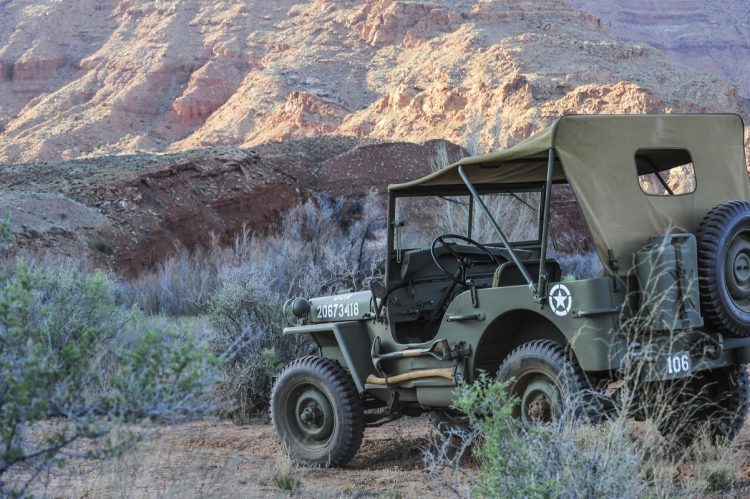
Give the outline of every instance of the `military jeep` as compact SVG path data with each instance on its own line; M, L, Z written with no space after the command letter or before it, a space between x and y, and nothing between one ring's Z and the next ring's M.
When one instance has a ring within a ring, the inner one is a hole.
M737 115L568 115L511 149L464 159L416 181L389 186L385 278L372 283L370 290L296 299L288 306L298 322L283 334L311 336L317 346L317 355L294 360L277 378L272 392L271 413L277 436L294 459L307 463L338 466L347 463L359 449L365 427L398 418L431 412L446 421L460 422L461 415L451 409L457 387L474 382L483 372L507 381L518 402L515 414L527 423L553 421L584 398L588 407L580 416L595 420L618 406L618 393L630 386L633 417L648 417L649 396L638 396L639 387L665 387L669 396L656 397L682 419L663 419L658 429L688 443L699 427L708 427L712 435L733 438L744 423L748 406L748 376L745 363L750 362L750 195L743 144L743 123ZM552 255L553 185L570 186L601 265L595 275L581 276L564 269Z

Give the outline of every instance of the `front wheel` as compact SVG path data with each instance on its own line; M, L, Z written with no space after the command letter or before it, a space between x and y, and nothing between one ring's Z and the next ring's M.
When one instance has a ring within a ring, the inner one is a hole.
M350 375L334 361L321 357L309 356L295 360L284 369L274 385L271 398L271 414L274 428L281 443L295 460L308 464L327 466L340 466L346 464L355 455L361 444L364 432L364 416L361 401Z
M552 422L559 419L566 413L597 423L601 418L602 411L592 397L593 393L582 371L575 360L566 355L563 346L551 340L537 340L523 344L512 351L499 367L496 378L500 381L510 381L509 394L517 400L513 415L526 424L541 422Z

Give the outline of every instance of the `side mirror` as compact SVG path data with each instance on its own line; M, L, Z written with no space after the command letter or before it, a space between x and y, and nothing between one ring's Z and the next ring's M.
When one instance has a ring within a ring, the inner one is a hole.
M387 295L387 288L383 281L378 279L375 279L370 282L370 289L373 295L374 296L379 299L385 299Z

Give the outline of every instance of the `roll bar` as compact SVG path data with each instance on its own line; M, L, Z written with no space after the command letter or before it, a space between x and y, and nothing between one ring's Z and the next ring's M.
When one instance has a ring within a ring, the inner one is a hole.
M547 245L549 234L549 217L551 190L553 178L554 156L554 149L549 149L542 222L542 232L540 254L540 266L539 281L535 283L525 266L518 257L516 252L494 218L465 172L463 166L458 166L458 172L476 204L487 217L500 238L502 243L508 252L513 263L517 266L533 295L534 300L540 303L547 299L547 286L548 274L546 268Z

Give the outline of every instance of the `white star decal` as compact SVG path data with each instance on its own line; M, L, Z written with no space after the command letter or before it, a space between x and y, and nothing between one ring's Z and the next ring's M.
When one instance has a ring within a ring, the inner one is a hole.
M572 296L570 290L564 284L555 284L550 291L550 296L552 299L551 308L554 313L559 316L565 316L570 312L572 304Z
M554 296L553 297L555 301L555 308L558 309L564 309L565 307L565 303L568 298L568 297L563 294L560 290L558 290L558 294Z

